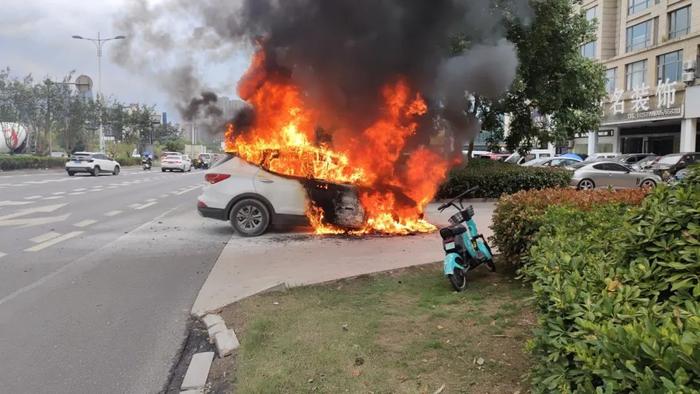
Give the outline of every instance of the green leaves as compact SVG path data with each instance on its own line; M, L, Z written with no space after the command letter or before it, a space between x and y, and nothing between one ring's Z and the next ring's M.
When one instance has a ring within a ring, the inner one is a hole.
M563 204L545 209L539 218L540 228L527 251L527 264L520 269L520 274L532 283L541 323L529 345L536 363L531 374L534 392L579 392L700 393L700 242L700 181L695 170L689 179L674 187L658 187L636 207L592 204L589 210L583 210L586 204Z

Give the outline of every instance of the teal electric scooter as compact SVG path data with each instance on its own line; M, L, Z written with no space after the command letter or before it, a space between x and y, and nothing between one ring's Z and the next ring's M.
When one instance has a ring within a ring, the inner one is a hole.
M456 291L463 291L466 287L466 278L467 272L483 264L492 272L496 270L492 253L483 235L479 234L474 219L474 210L471 205L464 209L463 200L466 195L478 189L478 187L473 187L439 207L440 212L451 206L459 211L449 218L450 226L440 229L440 234L443 240L443 247L446 253L444 261L444 273Z

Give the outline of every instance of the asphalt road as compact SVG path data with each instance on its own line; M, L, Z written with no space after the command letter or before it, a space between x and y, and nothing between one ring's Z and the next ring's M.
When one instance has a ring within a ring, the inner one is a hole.
M169 371L185 338L190 309L198 291L232 232L226 223L199 218L194 205L203 181L202 173L163 173L156 167L150 172L127 168L118 176L68 176L63 172L40 172L0 176L0 393L148 393L161 391L167 382Z

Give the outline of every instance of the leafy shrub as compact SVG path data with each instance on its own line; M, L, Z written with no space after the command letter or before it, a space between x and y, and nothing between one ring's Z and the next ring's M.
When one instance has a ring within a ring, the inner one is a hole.
M0 170L5 171L11 170L26 169L63 168L66 162L66 158L60 158L44 156L25 155L22 154L18 155L0 155Z
M582 191L566 188L522 191L511 195L507 195L500 198L494 211L492 229L494 234L491 240L505 258L515 264L519 264L522 257L526 254L533 239L543 223L545 210L552 206L561 206L574 207L580 210L586 210L606 204L639 205L648 191L641 189L628 189L615 191L606 189L602 189Z
M571 178L571 172L565 169L541 167L526 167L485 159L473 159L464 167L454 169L449 173L447 178L438 191L437 197L442 198L454 197L471 187L478 185L479 189L472 197L497 198L504 194L511 194L523 190L538 189L568 186Z
M658 186L638 207L626 208L619 205L610 205L584 212L570 207L552 207L543 216L542 227L529 251L526 265L519 272L532 282L540 323L530 344L536 363L531 374L534 392L577 392L700 393L700 242L700 177L695 176L673 187Z
M118 157L114 159L123 167L126 166L130 166L141 165L142 158L124 157Z

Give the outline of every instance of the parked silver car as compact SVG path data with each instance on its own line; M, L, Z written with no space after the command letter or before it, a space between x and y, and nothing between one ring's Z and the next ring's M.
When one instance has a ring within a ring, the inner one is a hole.
M662 182L662 178L654 174L635 171L624 165L614 161L598 161L594 162L582 162L569 167L575 171L571 180L571 185L581 189L592 189L598 187L626 188L643 187L653 187Z

